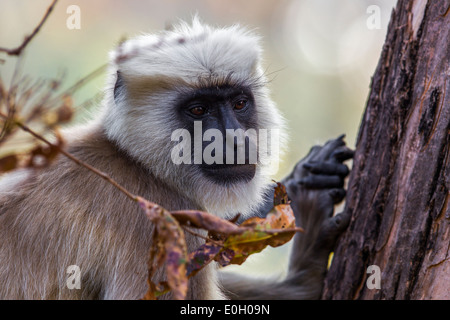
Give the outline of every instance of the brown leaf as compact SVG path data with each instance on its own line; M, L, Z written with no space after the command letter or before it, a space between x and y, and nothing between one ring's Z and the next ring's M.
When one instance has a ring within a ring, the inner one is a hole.
M265 218L253 217L243 222L239 227L247 230L242 233L229 236L224 242L224 248L234 253L233 256L229 261L230 264L240 264L244 262L250 254L259 252L269 245L275 247L282 245L291 240L295 233L304 230L295 226L295 216L288 202L287 194L283 185L277 183L274 196L274 203L278 203L269 213ZM227 262L222 260L222 264Z
M69 122L72 118L74 112L73 107L73 101L71 96L66 94L63 98L63 104L57 110L57 122L60 123L65 123Z
M170 290L168 283L166 281L156 284L151 281L148 281L149 289L142 299L143 300L157 300L160 296L169 292Z
M184 299L187 293L188 283L186 271L186 265L188 260L186 244L184 234L178 222L168 211L161 207L140 197L137 197L138 204L144 209L147 216L155 225L155 234L152 246L157 248L158 252L156 254L157 262L150 261L149 268L148 282L152 292L146 294L146 297L157 297L158 293L154 290L158 285L153 286L152 278L154 272L159 265L164 261L165 263L167 279L167 285L173 293L174 299ZM151 250L151 259L155 260L155 252Z
M30 152L30 158L28 162L28 167L42 168L43 167L48 166L51 162L55 160L58 155L63 147L64 143L62 136L56 131L55 132L57 138L57 142L51 146L47 145L40 145L38 146Z
M295 217L293 211L289 204L279 204L272 209L269 213L266 218L266 224L268 224L270 229L276 229L295 228Z
M10 155L0 159L0 172L6 172L15 169L18 165L18 159L16 155Z
M191 210L187 210L183 211L174 211L170 213L176 218L181 225L184 225L198 228L205 229L214 234L226 234L224 235L239 234L244 231L235 224L227 220L222 219L206 212Z
M70 107L66 105L62 105L57 111L58 121L58 123L65 123L69 122L72 118L73 114L73 109Z
M144 298L156 299L159 295L171 290L176 299L184 299L187 292L187 279L193 276L205 266L214 260L223 266L231 264L240 264L246 260L249 255L259 252L269 245L275 247L283 244L290 240L297 231L302 231L301 228L296 228L294 215L289 203L284 186L279 183L275 190L274 200L276 204L266 218L253 217L245 221L239 226L232 222L202 211L190 210L170 212L156 204L139 197L137 199L149 219L155 223L155 231L153 244L150 256L149 273L149 291ZM186 243L180 225L208 230L208 241L192 253L187 255ZM154 284L151 279L155 270L161 265L163 260L166 264L167 284Z
M275 186L274 199L274 206L276 206L280 204L288 204L289 202L288 196L284 185L279 182L276 182L277 184L276 188Z
M160 240L158 236L157 229L155 229L153 233L152 240L152 244L150 248L150 251L148 265L148 277L147 281L149 287L147 292L143 298L143 300L156 300L161 293L161 289L162 283L156 284L152 281L152 278L157 269L163 265L164 261L164 253L163 255L164 250L162 250L163 245Z
M252 254L257 253L263 250L267 245L266 240L271 237L267 233L259 231L247 231L240 235L233 235L227 238L223 246L228 250L229 250L228 254L233 257L229 260L229 264L241 264Z
M189 254L189 261L187 265L187 273L188 277L192 277L205 266L211 262L221 250L222 246L216 243L206 243L201 246L196 250Z
M222 267L226 266L230 264L235 255L235 253L233 250L225 248L223 248L216 256L214 260L218 262Z

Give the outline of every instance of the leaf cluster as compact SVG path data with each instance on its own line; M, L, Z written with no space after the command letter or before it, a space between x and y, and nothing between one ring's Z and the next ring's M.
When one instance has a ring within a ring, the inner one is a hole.
M216 260L222 267L232 264L242 264L250 255L261 251L268 246L276 247L282 245L291 240L295 233L303 229L295 227L295 217L287 199L287 195L283 185L278 182L275 188L274 207L265 218L253 217L246 220L238 226L235 222L237 217L230 220L225 220L206 212L189 210L171 212L138 196L138 202L147 216L154 224L153 245L150 251L148 280L149 288L143 299L156 299L163 294L171 291L175 299L185 299L188 288L188 279L194 276L202 269L210 263ZM184 231L200 236L198 232L191 231L192 228L207 234L204 244L192 252L188 253ZM167 280L156 284L152 280L157 270L164 265Z

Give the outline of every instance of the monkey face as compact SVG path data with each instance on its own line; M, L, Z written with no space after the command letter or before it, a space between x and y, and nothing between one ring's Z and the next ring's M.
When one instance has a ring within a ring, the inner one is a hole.
M257 117L254 98L250 88L239 85L222 85L218 86L211 86L194 89L184 95L177 107L177 115L181 125L189 132L190 140L190 157L188 165L196 166L203 175L214 183L228 185L241 182L248 182L254 178L258 159L257 140L255 135L257 127ZM189 149L189 144L184 146Z
M251 213L252 207L260 203L265 189L270 188L271 179L278 169L278 152L271 134L278 129L280 154L285 143L285 121L270 97L264 70L260 63L262 50L259 44L259 37L238 26L220 29L215 29L194 21L192 26L184 24L159 34L139 36L121 43L110 55L110 74L103 104L105 105L103 124L107 138L115 144L129 156L147 168L159 180L193 200L202 209L222 216Z

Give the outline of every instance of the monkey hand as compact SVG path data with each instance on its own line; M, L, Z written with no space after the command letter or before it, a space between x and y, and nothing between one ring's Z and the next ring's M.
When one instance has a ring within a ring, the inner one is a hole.
M334 206L343 200L345 196L344 181L349 172L348 168L343 162L353 157L354 152L346 146L343 135L335 139L329 141L322 146L314 146L305 158L298 162L289 176L282 181L286 188L296 219L296 224L306 230L302 234L297 234L294 240L293 251L290 263L290 271L301 271L309 264L320 265L322 270L326 270L329 253L333 248L337 238L347 227L350 217L342 213L334 216Z

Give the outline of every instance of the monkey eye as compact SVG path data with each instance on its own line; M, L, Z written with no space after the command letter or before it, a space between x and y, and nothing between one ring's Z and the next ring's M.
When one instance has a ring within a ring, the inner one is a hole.
M192 108L188 110L193 114L193 115L198 116L204 115L206 112L206 108L202 106L195 106Z
M238 101L237 101L234 106L235 109L240 110L246 107L247 105L247 100L243 99L242 99Z

